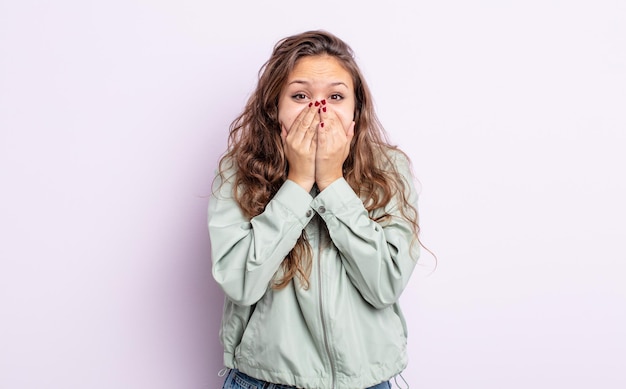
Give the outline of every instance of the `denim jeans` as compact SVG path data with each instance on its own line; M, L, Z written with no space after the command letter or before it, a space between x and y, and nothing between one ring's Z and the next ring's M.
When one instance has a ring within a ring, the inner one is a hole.
M229 371L222 389L294 389L296 387L270 383L251 377L235 369ZM366 389L390 389L391 387L389 380Z

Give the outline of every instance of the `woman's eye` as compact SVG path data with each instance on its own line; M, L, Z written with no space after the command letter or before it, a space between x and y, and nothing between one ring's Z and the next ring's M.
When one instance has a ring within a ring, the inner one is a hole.
M334 94L330 96L331 101L332 100L336 100L338 101L343 99L343 96L340 94Z
M298 100L303 100L307 98L307 96L305 94L301 93L297 93L292 96L293 99Z

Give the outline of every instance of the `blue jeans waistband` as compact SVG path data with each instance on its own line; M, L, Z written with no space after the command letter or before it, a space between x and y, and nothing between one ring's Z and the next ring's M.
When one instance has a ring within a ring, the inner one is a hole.
M236 369L232 369L227 375L222 389L296 389L296 387L292 386L271 383L251 377L241 372ZM366 389L390 389L391 386L388 380Z

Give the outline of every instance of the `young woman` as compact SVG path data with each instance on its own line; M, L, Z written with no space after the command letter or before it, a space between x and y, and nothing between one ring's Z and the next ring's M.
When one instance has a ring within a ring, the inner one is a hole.
M325 31L311 31L286 38L277 43L270 58L261 69L257 87L241 114L231 125L228 150L221 160L209 206L208 223L212 249L213 275L226 295L220 336L224 347L224 363L230 369L223 388L390 388L389 380L407 366L406 327L398 302L419 256L416 194L407 156L389 143L375 114L370 93L348 45Z

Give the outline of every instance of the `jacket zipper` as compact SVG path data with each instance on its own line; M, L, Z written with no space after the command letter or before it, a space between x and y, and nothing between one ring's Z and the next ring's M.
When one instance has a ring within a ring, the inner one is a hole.
M330 350L327 327L324 312L323 292L322 285L322 269L321 261L322 247L324 243L323 238L322 229L318 223L318 235L319 239L318 248L318 280L320 308L320 316L321 320L324 339L324 345L330 362L332 383L331 388L334 389L335 387L336 375L334 359Z

